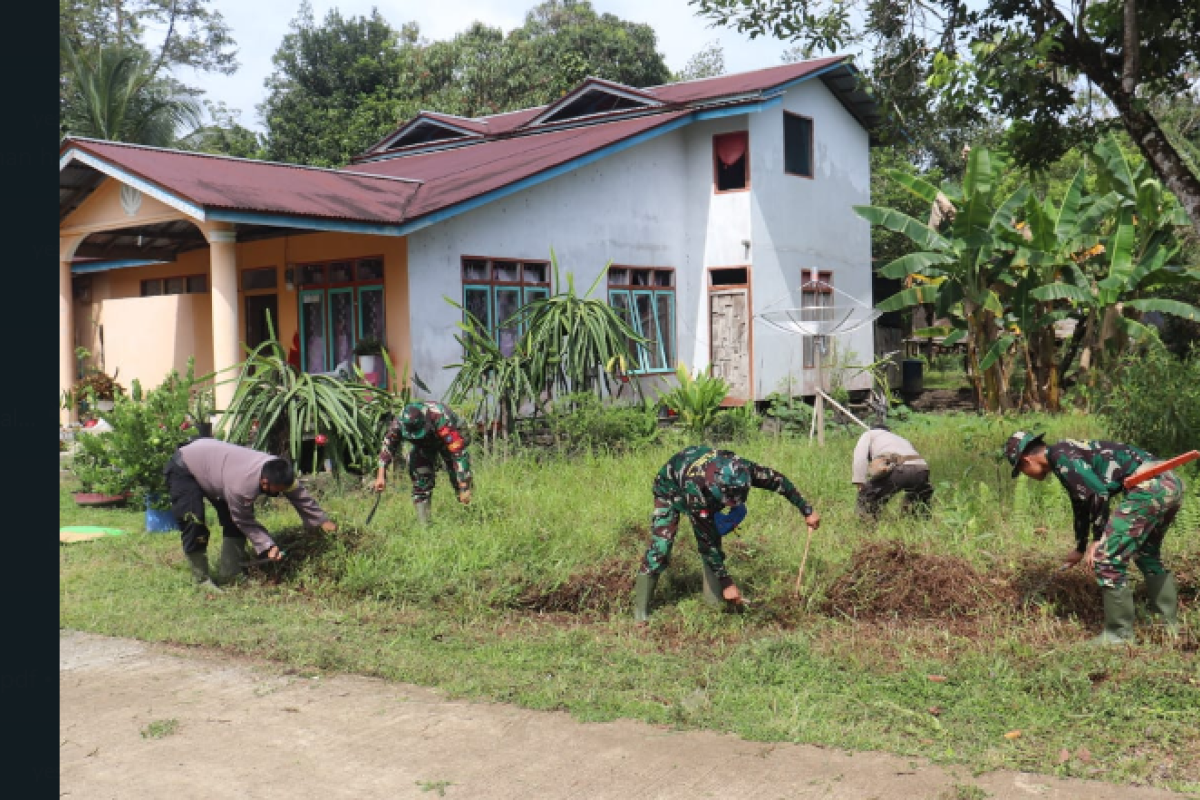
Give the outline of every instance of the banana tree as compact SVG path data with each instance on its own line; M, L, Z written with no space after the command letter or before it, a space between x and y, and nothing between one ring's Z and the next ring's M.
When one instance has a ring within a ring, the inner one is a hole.
M1175 262L1182 246L1176 232L1190 223L1176 200L1162 189L1161 182L1151 177L1144 163L1135 169L1112 135L1099 142L1094 150L1099 188L1106 193L1099 205L1110 204L1109 215L1115 217L1107 236L1090 245L1080 238L1069 242L1059 251L1073 253L1072 261L1062 261L1062 269L1029 294L1038 301L1066 303L1079 321L1080 372L1087 374L1107 367L1132 342L1149 338L1151 329L1138 318L1144 312L1168 313L1192 320L1200 320L1200 308L1179 301L1155 297L1151 293L1164 286L1200 280L1200 271L1186 269Z
M1029 406L1059 411L1061 399L1062 360L1055 329L1056 322L1073 315L1068 298L1056 291L1045 291L1065 273L1079 273L1079 264L1103 251L1098 230L1112 215L1121 200L1115 192L1099 195L1086 190L1086 169L1079 168L1058 205L1050 197L1041 202L1031 194L1025 200L1022 220L1000 235L1016 248L1010 267L1015 282L1009 299L1011 330L1019 336L1018 343L1023 352L1027 379L1025 401Z
M940 188L894 169L886 174L928 204L937 204L939 192L953 207L953 220L940 231L896 210L872 206L855 206L855 211L866 220L908 237L919 250L898 258L879 271L888 278L910 278L910 286L876 306L885 313L931 302L938 317L950 319L950 329L924 329L916 334L947 333L946 344L967 340L969 370L979 406L994 410L1009 409L1008 386L1016 335L1001 328L1006 309L1001 295L1007 293L1011 281L1009 267L1016 244L1003 234L1012 232L1015 215L1030 194L1028 186L1022 186L998 203L996 196L1001 161L983 147L970 151L962 186L946 182Z

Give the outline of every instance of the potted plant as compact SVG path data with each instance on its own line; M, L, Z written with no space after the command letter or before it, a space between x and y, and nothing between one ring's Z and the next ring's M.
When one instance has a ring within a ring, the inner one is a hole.
M124 394L124 388L119 385L114 378L99 370L90 372L78 381L73 388L72 395L76 404L85 404L89 408L94 408L100 411L110 411L114 406L115 398L119 395Z
M356 343L353 351L360 369L365 373L378 373L378 360L383 356L383 344L379 338L369 335L361 338Z
M74 500L79 506L98 507L110 507L124 505L129 496L129 486L123 475L113 462L109 452L107 437L108 433L81 432L76 438L77 447L70 463L70 470L80 482L80 490L72 494Z

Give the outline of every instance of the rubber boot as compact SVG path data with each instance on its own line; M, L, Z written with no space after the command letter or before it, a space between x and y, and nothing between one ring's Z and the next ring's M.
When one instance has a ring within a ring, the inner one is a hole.
M1177 584L1173 573L1167 572L1163 574L1144 576L1149 608L1152 614L1160 615L1168 630L1172 633L1178 633L1178 609Z
M244 575L244 565L246 561L246 540L242 538L231 537L225 536L222 540L222 547L219 559L218 580L221 584L233 583Z
M634 613L636 622L644 622L648 620L650 606L659 577L659 574L647 574L638 572L635 582L635 604Z
M418 523L423 526L428 526L431 522L431 500L425 500L423 501L415 501L414 506Z
M726 602L723 596L723 590L719 579L708 563L702 560L703 574L703 598L705 603L715 608L724 609Z
M1127 584L1119 587L1103 589L1103 601L1105 620L1104 631L1092 640L1092 644L1102 645L1123 644L1135 644L1135 639L1133 627L1135 613L1131 588Z
M209 571L209 565L206 551L185 553L190 566L193 577L197 586L207 591L220 593L221 591L212 580Z

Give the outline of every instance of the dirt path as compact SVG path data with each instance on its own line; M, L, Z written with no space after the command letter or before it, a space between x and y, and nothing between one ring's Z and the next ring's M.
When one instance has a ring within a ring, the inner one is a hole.
M678 732L632 721L582 725L563 713L536 712L503 705L448 700L431 689L352 676L322 679L288 673L276 665L171 647L65 631L60 633L60 796L72 798L168 798L174 800L352 798L358 800L417 798L680 800L713 797L765 800L811 798L835 799L1084 798L1088 800L1147 800L1183 797L1167 792L1003 771L977 777L914 760L876 753L851 753L808 746L758 743L706 732Z

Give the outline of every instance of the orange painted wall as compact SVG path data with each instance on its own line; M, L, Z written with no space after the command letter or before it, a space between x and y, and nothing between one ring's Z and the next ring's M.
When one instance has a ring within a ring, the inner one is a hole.
M286 349L298 327L298 291L285 288L285 265L363 257L380 256L384 261L387 348L399 365L408 363L411 356L411 333L408 322L409 293L406 239L358 234L314 233L239 244L237 248L238 270L274 267L278 270L277 290L278 306L277 334ZM124 343L130 326L138 326L140 301L154 301L161 298L141 298L141 282L146 279L209 274L208 248L182 254L175 263L131 268L92 274L92 303L76 303L76 341L98 354L99 347L92 319L105 326L105 342L109 341L111 327ZM158 380L141 376L137 362L143 360L156 370L168 352L175 353L174 369L186 369L187 353L180 360L176 341L194 340L197 372L205 372L212 369L212 343L210 294L183 295L193 299L189 323L181 317L178 324L191 327L190 337L184 332L164 334L163 329L169 324L158 312L146 313L140 350L134 351L121 344L118 357L125 362L120 376L138 374L144 385L157 385ZM244 301L239 289L240 338L245 336ZM109 372L121 365L105 348L105 365ZM120 303L104 303L107 299L127 301Z

